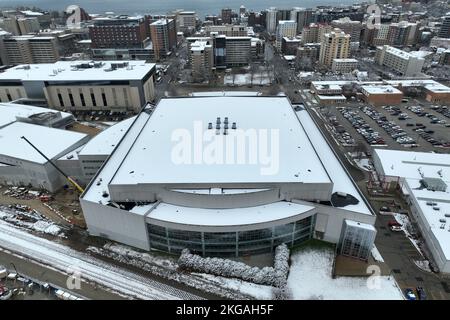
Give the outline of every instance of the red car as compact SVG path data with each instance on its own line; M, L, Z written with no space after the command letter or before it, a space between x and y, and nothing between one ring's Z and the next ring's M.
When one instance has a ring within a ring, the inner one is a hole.
M400 227L402 226L400 223L395 220L391 220L388 222L388 226L391 227L395 226Z

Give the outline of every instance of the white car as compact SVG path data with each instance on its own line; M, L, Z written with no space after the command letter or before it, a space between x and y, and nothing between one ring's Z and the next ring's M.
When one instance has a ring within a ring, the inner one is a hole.
M402 228L399 226L395 225L390 227L391 231L397 232L402 231Z

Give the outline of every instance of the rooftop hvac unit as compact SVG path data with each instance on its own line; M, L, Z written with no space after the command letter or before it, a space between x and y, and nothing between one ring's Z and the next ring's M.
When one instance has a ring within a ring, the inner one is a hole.
M436 206L433 206L433 210L438 211L440 210L440 207Z
M450 213L446 213L444 216L448 218L450 218Z
M211 121L208 125L208 129L212 129L213 127Z
M446 223L446 219L440 219L439 222L444 223Z

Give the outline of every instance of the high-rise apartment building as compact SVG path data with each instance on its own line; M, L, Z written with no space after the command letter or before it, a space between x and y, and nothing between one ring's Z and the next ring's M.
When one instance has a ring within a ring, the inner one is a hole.
M266 29L268 33L273 34L276 32L277 24L277 9L273 7L272 7L268 9L266 13Z
M444 18L443 16L442 26L441 26L439 31L438 36L442 38L450 38L450 13L448 13Z
M177 39L175 21L172 19L160 19L150 24L150 33L153 46L154 55L156 60L166 57L176 46Z
M360 40L361 34L363 27L361 22L359 21L354 21L347 17L345 17L337 20L333 20L330 25L334 28L338 28L340 29L351 36L350 41L353 42L359 42Z
M190 51L190 59L192 70L192 75L194 79L202 79L206 77L210 74L212 69L214 65L214 59L213 46L207 41L202 41L198 40L191 44Z
M92 42L91 46L93 49L98 48L143 48L149 39L144 17L138 17L118 16L116 17L98 18L93 20L93 25L89 27L90 38Z
M223 22L225 24L231 24L232 22L232 10L229 8L225 8L221 10L222 23Z
M319 64L326 66L331 67L332 63L334 59L345 59L349 57L350 49L350 35L346 34L346 33L339 29L334 29L330 33L326 33L323 37L321 42L321 46L319 58Z
M332 27L328 24L322 24L312 23L307 27L303 28L302 35L302 42L303 44L310 43L320 43L322 40L323 35L332 31Z
M5 64L24 64L47 63L55 63L60 57L58 47L58 41L56 37L41 37L29 35L30 36L17 36L7 37L0 39L2 54L2 59Z
M296 36L297 30L297 24L295 21L291 20L280 20L278 24L276 31L276 45L278 50L281 50L283 36L284 37L292 38Z

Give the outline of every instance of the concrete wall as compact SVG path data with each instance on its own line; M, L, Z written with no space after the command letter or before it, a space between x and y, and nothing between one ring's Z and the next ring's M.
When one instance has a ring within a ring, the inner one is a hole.
M333 183L279 183L281 184L257 183L250 184L242 183L218 184L216 185L211 183L203 184L148 184L126 185L109 185L109 192L113 200L119 202L127 202L131 201L142 202L161 200L170 203L184 205L188 202L195 207L204 207L209 204L202 202L195 199L201 199L195 195L191 194L191 199L187 200L187 196L183 196L175 195L167 190L174 189L199 189L220 188L243 189L262 189L266 188L278 190L277 200L285 200L289 201L294 198L300 198L309 201L327 201L331 198ZM254 205L253 201L254 193L249 193L245 195L233 195L221 196L220 206L228 208L245 207Z
M2 86L0 83L0 101L3 102L7 102L18 99L22 98L26 98L28 97L26 92L23 86ZM11 100L9 99L8 98L8 93L11 97Z
M84 217L88 226L89 233L94 236L99 236L145 250L150 250L149 240L148 239L146 225L144 216L133 213L112 207L103 205L80 199L81 206L83 211Z

